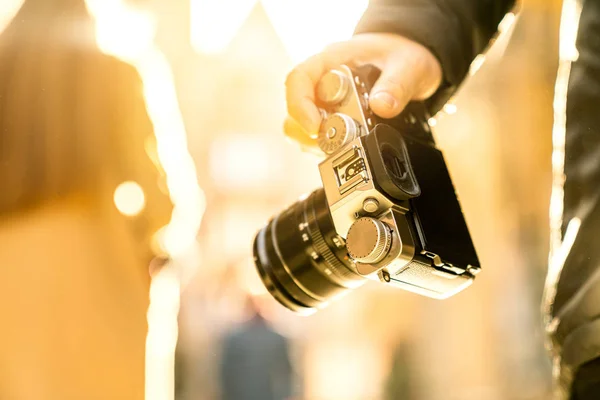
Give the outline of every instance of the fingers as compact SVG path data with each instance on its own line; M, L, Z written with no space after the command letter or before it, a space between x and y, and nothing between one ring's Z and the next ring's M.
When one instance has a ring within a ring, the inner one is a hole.
M441 67L435 56L427 49L418 43L394 34L363 34L355 36L352 40L333 44L319 54L310 58L295 68L288 76L286 82L286 97L289 115L292 122L286 122L286 134L298 141L310 142L310 135L317 134L321 121L321 115L315 103L315 88L324 73L342 64L367 62L377 65L383 72L371 91L370 105L375 113L384 118L392 118L399 114L410 100L427 98L434 93L441 81Z
M288 114L310 134L314 134L318 131L321 121L321 115L315 104L314 90L319 80L325 72L346 62L351 59L356 51L352 43L347 42L343 42L328 47L324 52L311 57L296 67L288 76L286 80L286 99L288 107Z
M384 118L391 118L397 116L405 107L409 101L427 98L434 93L441 81L441 68L436 58L426 48L412 46L405 51L399 52L389 57L385 64L380 77L372 89L370 97L370 105L374 113Z
M318 75L320 70L324 69L319 61L312 60L310 65L299 66L290 73L286 81L286 98L288 110L288 114L303 127L308 132L315 132L318 130L321 120L320 114L315 104L314 93L314 88L319 79L312 77Z
M413 97L415 93L416 85L419 73L408 63L404 60L398 58L390 60L382 71L381 75L372 89L370 99L370 105L374 113L384 118L392 118L399 114Z
M316 141L317 135L309 135L300 124L288 116L284 123L284 132L291 143L297 145L299 144L302 151L320 157L324 156L322 152L319 148Z
M284 132L287 137L298 143L303 146L310 147L316 146L316 135L312 135L307 132L301 125L292 118L288 116L284 123Z

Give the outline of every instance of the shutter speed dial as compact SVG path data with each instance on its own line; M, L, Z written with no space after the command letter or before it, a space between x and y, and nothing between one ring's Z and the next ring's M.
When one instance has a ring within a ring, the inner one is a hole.
M350 228L347 235L346 243L349 254L351 258L358 262L366 264L374 264L382 260L388 253L390 249L392 238L391 231L388 225L381 221L370 217L361 217L354 222Z
M342 102L346 97L350 90L350 83L348 79L341 71L333 70L328 72L320 79L316 89L317 99L329 106L333 106Z
M331 154L339 149L357 137L360 132L360 128L357 122L347 115L339 113L335 113L327 116L321 125L317 141L321 150L327 154Z

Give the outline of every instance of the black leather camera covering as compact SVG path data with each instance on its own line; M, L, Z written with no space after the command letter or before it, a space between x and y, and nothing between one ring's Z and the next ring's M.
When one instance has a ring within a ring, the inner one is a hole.
M479 261L454 187L442 153L435 146L435 142L428 123L428 115L424 102L411 102L399 116L392 119L384 119L372 116L377 124L366 137L367 156L376 184L391 200L396 201L401 205L409 204L409 220L414 223L413 230L422 248L417 250L437 254L444 262L460 268L465 268L470 265L479 267ZM367 91L374 84L381 71L371 65L356 68L355 72L367 85ZM391 155L397 157L395 164L385 160ZM406 171L400 176L394 171Z
M367 149L369 158L369 162L374 181L382 191L390 197L399 201L411 199L420 195L421 191L413 171L404 139L396 130L387 125L379 124L371 133L366 136L365 142Z
M405 135L405 141L416 178L423 193L418 197L410 200L411 210L414 216L415 225L423 243L423 249L438 255L446 262L458 267L479 266L479 261L454 187L442 153L437 148Z

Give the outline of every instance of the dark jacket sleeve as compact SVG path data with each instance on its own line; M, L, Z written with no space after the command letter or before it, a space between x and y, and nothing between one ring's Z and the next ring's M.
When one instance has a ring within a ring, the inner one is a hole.
M358 25L355 33L378 32L396 33L420 43L431 50L440 61L444 74L444 83L435 95L428 101L430 110L433 114L445 103L465 77L474 58L484 51L496 33L501 19L515 6L515 0L370 0L370 4Z

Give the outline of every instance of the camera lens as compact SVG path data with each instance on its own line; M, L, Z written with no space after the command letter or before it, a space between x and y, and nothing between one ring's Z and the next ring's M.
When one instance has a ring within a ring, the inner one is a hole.
M272 296L290 310L303 314L309 314L327 305L330 301L363 284L367 279L354 272L343 240L336 234L323 189L318 189L306 198L297 202L270 221L256 236L254 242L254 260L261 279Z

